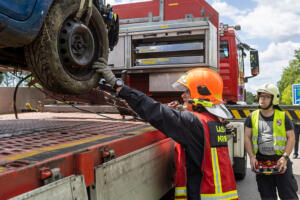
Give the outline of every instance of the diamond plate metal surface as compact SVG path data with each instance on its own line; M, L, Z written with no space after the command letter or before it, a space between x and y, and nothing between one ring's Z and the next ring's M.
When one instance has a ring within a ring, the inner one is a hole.
M35 149L53 146L89 138L101 135L122 135L129 131L145 125L145 124L131 122L121 123L118 121L84 121L83 119L79 121L75 121L63 119L59 120L44 119L25 119L21 120L0 120L0 159L9 156L20 153L23 153Z

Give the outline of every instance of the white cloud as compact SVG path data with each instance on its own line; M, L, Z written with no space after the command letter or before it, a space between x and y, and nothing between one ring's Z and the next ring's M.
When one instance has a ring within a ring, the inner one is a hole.
M276 8L281 8L282 11L285 11L298 12L299 15L300 11L300 1L296 0L255 0L259 5L266 6L270 6Z
M219 0L215 0L212 5L220 14L220 16L224 16L228 17L236 23L242 25L242 31L246 33L250 38L260 37L278 41L286 41L292 38L300 37L300 28L299 24L300 12L300 0L257 0L257 6L252 10L243 10L241 11L237 8L229 5L225 2Z
M285 60L288 58L289 58L293 57L294 53L294 50L300 48L300 43L296 43L289 41L286 42L280 43L273 43L275 42L270 43L266 51L265 51L260 54L262 63L263 62L271 62L275 60L273 59L280 60Z
M268 83L272 83L276 85L277 83L281 78L282 73L284 69L285 68L289 66L289 61L290 61L295 58L294 57L294 50L300 48L300 43L294 43L290 41L286 42L280 43L274 43L269 44L268 48L260 54L260 74L256 77L248 80L250 81L246 84L246 88L250 91L253 92L261 85L268 82Z
M269 6L259 6L252 12L244 16L237 16L234 21L239 24L243 27L243 31L251 37L255 37L266 38L273 40L279 41L283 41L296 36L300 36L300 29L298 20L300 16L295 13L291 12L282 11L281 8L276 8Z
M247 11L242 11L238 9L237 8L227 4L226 2L216 1L215 0L212 4L212 7L217 10L220 14L221 15L224 17L234 18L235 16L240 15L246 14Z
M287 67L289 62L288 58L287 60L273 61L272 62L260 63L260 73L257 77L250 79L249 80L247 84L246 82L246 87L248 91L255 92L258 88L260 86L266 83L271 83L275 85L277 85L277 82L281 79L281 75L283 71L284 67Z

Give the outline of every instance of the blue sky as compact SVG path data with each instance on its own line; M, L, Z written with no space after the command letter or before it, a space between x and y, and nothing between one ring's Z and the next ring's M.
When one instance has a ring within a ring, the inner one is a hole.
M294 58L294 50L300 48L300 0L205 0L219 12L220 22L231 25L241 24L241 29L238 33L242 41L258 49L260 61L260 73L257 77L250 79L246 86L247 90L253 92L261 85L267 82L275 84L280 80L283 69L289 65L289 61ZM108 0L107 3L116 4L128 2L133 2L144 1L142 0ZM251 73L246 68L246 73Z

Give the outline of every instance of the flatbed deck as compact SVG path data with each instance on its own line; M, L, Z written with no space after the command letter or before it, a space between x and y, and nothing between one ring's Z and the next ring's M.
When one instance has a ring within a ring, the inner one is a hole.
M58 168L62 176L65 177L75 174L84 174L83 168L89 167L92 168L101 164L105 158L109 154L109 150L113 150L115 158L126 154L152 144L158 141L165 139L165 136L151 126L143 122L129 121L123 121L119 115L108 115L118 120L107 119L95 114L71 113L24 113L19 115L20 120L15 120L13 115L0 115L0 188L5 188L5 190L0 190L0 199L6 199L36 188L43 185L43 169L49 169ZM86 175L85 180L87 187L93 183L93 177Z

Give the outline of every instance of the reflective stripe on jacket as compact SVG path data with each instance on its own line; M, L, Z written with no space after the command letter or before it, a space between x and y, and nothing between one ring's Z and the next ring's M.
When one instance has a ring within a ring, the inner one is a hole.
M187 200L186 178L185 156L184 150L179 143L175 142L174 145L175 149L174 153L175 161L175 168L176 172L174 176L174 180L175 190L174 199L177 200Z
M199 118L203 125L205 134L205 147L204 160L202 168L203 174L203 179L201 183L201 193L200 195L202 200L229 200L238 199L238 195L231 162L230 159L227 144L226 132L224 126L219 122L217 118L212 115L208 113L193 113ZM175 145L175 164L176 170L174 183L175 185L175 200L186 200L187 193L186 188L185 156L183 147L177 143Z
M275 109L274 117L273 122L273 142L274 148L276 155L281 155L284 153L286 145L287 137L286 138L285 121L285 112ZM253 153L256 155L258 151L258 143L259 115L259 110L255 110L252 114L251 118L252 128L252 137Z

